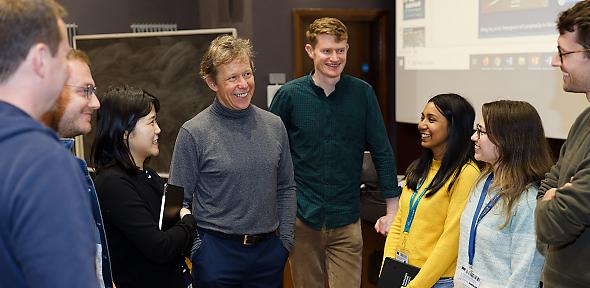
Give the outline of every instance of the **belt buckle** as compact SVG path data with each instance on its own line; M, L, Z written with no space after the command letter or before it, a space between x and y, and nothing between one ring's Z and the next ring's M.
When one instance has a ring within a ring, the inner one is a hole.
M243 238L243 245L246 246L250 246L255 244L254 241L255 243L254 239L256 239L251 235L244 235Z

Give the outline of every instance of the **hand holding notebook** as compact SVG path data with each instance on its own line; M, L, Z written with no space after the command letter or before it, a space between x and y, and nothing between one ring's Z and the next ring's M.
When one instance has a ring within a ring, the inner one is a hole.
M180 220L180 213L184 196L184 191L183 187L178 186L170 184L166 184L164 190L160 212L159 226L160 230L164 231L170 228Z
M380 277L379 279L378 288L406 287L412 279L416 277L416 276L420 270L420 268L404 263L395 260L389 257L387 257L384 262Z

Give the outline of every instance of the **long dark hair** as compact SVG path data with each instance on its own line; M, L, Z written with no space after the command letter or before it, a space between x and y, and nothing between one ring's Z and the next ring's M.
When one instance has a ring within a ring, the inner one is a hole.
M513 207L523 193L532 185L539 185L545 174L551 167L553 163L540 116L534 107L527 102L521 101L502 100L484 104L481 109L488 139L497 147L498 157L495 170L491 164L486 164L483 175L494 171L494 179L492 185L500 190L505 218L505 222L500 228L505 227L509 222Z
M157 113L160 108L159 100L154 96L139 88L126 85L122 86L110 87L108 89L100 99L101 106L97 113L97 118L96 137L91 149L91 160L98 172L102 169L115 165L119 165L125 169L128 173L137 173L139 170L130 152L128 140L125 139L125 133L131 133L134 129L138 120L151 112L152 106Z
M447 188L447 193L451 190L460 173L461 167L470 161L474 161L474 149L470 137L473 132L473 126L475 118L475 111L471 104L464 98L457 94L449 93L447 94L440 94L431 98L427 103L432 102L435 106L448 121L448 135L446 152L443 157L441 165L437 173L428 187L428 191L425 196L430 197L440 190L449 179L451 180ZM430 166L433 159L433 153L431 149L424 149L422 156L411 163L406 172L406 178L407 186L415 191L420 181L420 180L427 177Z

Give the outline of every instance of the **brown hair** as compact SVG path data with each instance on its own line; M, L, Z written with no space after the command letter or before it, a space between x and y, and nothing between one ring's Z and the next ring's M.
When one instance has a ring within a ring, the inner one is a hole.
M489 140L496 146L499 156L494 168L488 162L482 175L486 172L494 172L493 187L499 188L506 220L501 229L509 223L511 212L517 200L532 185L538 185L553 163L549 146L546 140L541 119L536 109L529 102L520 101L503 100L483 104L482 109L483 119Z
M560 34L563 34L567 32L576 32L576 39L579 44L586 48L590 48L590 1L582 1L577 3L572 7L560 13L557 22L557 28ZM588 58L590 58L590 51L587 51L583 54Z
M322 34L326 34L335 36L337 42L346 41L348 40L348 35L347 28L339 19L328 17L317 19L309 25L306 35L309 44L314 47L317 42L317 36Z
M58 26L58 19L63 17L66 13L64 8L53 0L1 0L0 6L0 82L3 82L11 76L17 69L21 63L27 56L31 47L37 43L44 43L49 46L51 54L54 55L58 52L58 46L63 37Z
M208 49L201 60L200 67L200 74L202 78L212 77L214 82L218 72L217 69L218 66L229 63L237 59L245 59L249 61L252 69L254 70L254 55L253 48L249 40L234 37L230 35L224 35L218 37L212 41Z

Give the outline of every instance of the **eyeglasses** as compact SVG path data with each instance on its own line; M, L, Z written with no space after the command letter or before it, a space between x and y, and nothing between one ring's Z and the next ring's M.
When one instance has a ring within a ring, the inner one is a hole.
M84 86L68 85L66 84L65 86L77 88L80 92L82 92L84 96L88 99L90 99L93 94L96 94L97 88L97 87L91 84Z
M476 131L476 135L477 133L478 138L481 138L481 135L484 134L484 135L487 134L487 131L482 130L481 126L478 124L475 129Z
M562 62L563 64L563 57L568 55L571 54L585 52L590 51L590 48L579 50L563 52L561 48L562 47L557 46L557 49L561 64Z

